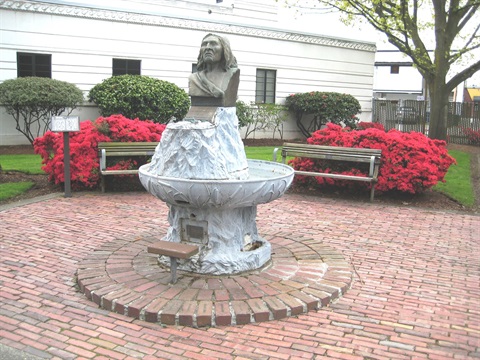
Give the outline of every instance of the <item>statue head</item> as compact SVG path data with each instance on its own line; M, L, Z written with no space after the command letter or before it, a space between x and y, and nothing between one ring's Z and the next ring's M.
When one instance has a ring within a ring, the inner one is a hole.
M197 62L197 71L201 71L205 69L207 62L212 60L205 57L205 52L212 43L217 43L220 48L219 50L221 54L218 60L220 63L220 67L225 71L231 68L236 68L237 64L236 59L233 54L228 39L225 38L218 35L209 33L202 39L202 43L198 57Z

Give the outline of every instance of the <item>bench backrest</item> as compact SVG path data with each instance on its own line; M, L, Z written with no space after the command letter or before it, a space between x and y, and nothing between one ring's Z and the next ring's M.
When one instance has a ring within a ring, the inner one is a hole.
M102 150L105 150L105 156L149 156L154 154L158 142L100 142L98 145L99 154L102 154Z
M285 143L282 148L282 156L284 159L288 156L303 157L331 160L338 160L370 163L373 155L375 158L375 163L380 163L381 151L380 149L353 148L345 147L328 146L318 145L302 144L292 143Z

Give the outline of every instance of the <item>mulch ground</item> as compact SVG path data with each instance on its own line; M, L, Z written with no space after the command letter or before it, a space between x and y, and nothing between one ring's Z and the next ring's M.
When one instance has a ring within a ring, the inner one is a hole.
M473 207L466 207L449 197L441 193L431 190L427 191L422 194L413 195L405 194L375 194L375 202L383 204L387 204L404 207L417 207L441 210L450 210L480 213L480 147L452 144L448 144L449 149L464 151L472 154L471 173L476 201ZM61 187L50 182L47 175L30 175L12 171L0 171L0 183L28 181L32 181L34 185L31 189L23 194L11 199L4 201L0 201L0 205L19 201L53 193L64 191ZM316 191L315 195L328 198L333 198L346 199L357 202L365 202L369 200L369 193L346 193L328 190L323 192ZM34 154L32 146L0 146L0 154ZM281 146L282 140L261 139L263 140L248 139L244 144L248 146ZM292 186L288 192L301 193L307 192L312 196L312 192L307 189Z

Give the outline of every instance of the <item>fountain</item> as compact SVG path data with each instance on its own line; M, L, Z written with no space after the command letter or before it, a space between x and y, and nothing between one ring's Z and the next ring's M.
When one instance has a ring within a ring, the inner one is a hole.
M271 245L258 234L256 223L257 205L270 202L283 195L293 180L294 170L286 165L267 161L247 160L239 132L235 106L240 72L227 39L217 35L209 34L202 40L196 72L189 77L189 91L192 101L191 109L185 118L168 124L157 147L151 162L139 168L139 176L143 185L150 193L168 204L169 208L168 222L170 226L164 240L180 243L193 244L199 247L198 254L179 263L177 268L196 273L218 275L232 274L259 269L269 261L271 256ZM168 264L167 259L159 258L161 262Z

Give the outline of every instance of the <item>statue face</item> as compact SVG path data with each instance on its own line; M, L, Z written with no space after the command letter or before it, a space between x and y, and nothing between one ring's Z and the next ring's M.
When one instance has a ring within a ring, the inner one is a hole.
M213 36L209 36L204 39L201 45L201 51L203 55L203 59L205 63L217 63L221 61L223 53L223 48L217 37Z

